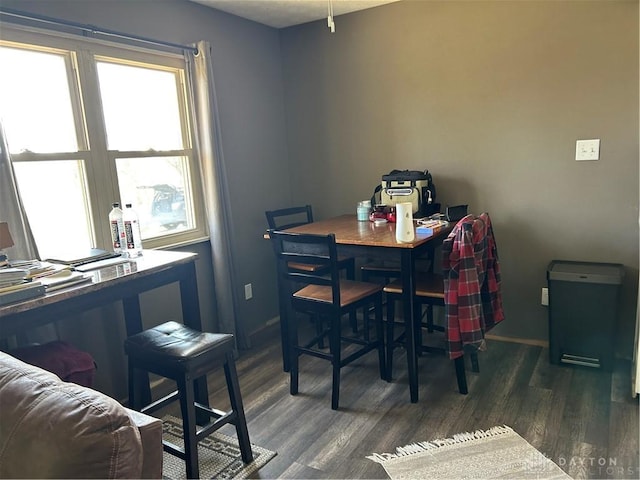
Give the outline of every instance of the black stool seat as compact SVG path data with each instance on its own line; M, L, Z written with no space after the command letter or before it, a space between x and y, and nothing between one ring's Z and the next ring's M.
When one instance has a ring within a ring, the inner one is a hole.
M129 357L148 365L149 371L163 375L159 370L173 369L191 373L204 367L208 372L211 368L210 362L220 359L221 362L227 353L233 351L234 344L233 335L212 333L197 331L176 322L171 321L160 325L127 338L125 342L125 350Z
M197 442L226 424L235 425L242 458L245 463L250 463L253 459L235 365L233 348L234 344L233 335L204 332L198 331L176 322L168 322L126 338L124 345L129 365L129 402L131 408L147 413L155 411L176 400L180 399L184 437L184 449L163 440L164 450L186 461L187 478L199 478L199 469L197 451ZM222 366L224 369L231 407L230 411L220 411L195 401L195 381ZM136 382L135 370L144 370L174 380L178 387L176 391L146 406L140 405L140 386ZM196 424L196 413L215 419L199 429Z

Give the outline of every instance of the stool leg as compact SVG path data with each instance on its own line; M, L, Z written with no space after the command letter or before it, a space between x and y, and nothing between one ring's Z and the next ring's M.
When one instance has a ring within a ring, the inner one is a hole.
M183 433L185 456L186 470L187 478L192 479L199 479L198 448L196 434L196 414L194 392L194 381L186 376L176 379L180 396L180 402L183 424Z
M226 360L224 369L230 400L231 408L236 414L235 426L242 459L244 463L249 463L253 461L253 457L243 405L235 363L233 356L233 352L226 353Z
M384 336L383 319L382 294L379 294L375 300L375 320L376 338L379 360L379 367L381 379L388 381L389 377L386 368L385 349ZM367 311L367 321L368 319L368 309L364 309Z
M395 301L392 296L388 295L387 298L387 313L386 336L386 367L387 381L392 381L392 369L394 346L395 339L394 335L395 317Z
M470 355L471 364L472 370L473 372L478 373L479 371L479 365L477 352L472 352Z
M139 392L139 385L136 378L137 372L133 365L133 363L129 358L128 363L128 381L129 407L133 410L140 411L142 407L141 396Z
M464 361L464 357L462 356L455 359L454 362L459 392L466 395L468 391L466 380L465 368Z
M320 314L314 314L311 314L312 320L315 324L316 330L316 334L318 338L318 348L323 349L325 348L324 341L324 337L322 336L323 330L323 322L324 320Z
M332 367L332 393L331 408L337 411L339 404L340 375L341 363L341 321L340 314L336 312L332 316L331 321L330 346L329 344Z
M430 303L427 308L427 331L432 334L434 330L433 325L433 307Z
M297 320L289 324L289 333L290 335L288 344L289 346L289 354L290 394L295 396L298 392L299 366L298 341L298 329Z

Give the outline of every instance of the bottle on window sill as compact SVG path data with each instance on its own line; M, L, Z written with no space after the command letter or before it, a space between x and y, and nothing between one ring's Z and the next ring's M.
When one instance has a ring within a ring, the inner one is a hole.
M126 236L123 219L123 213L119 203L116 202L112 204L112 209L109 214L109 218L111 234L112 246L115 253L123 253L126 249L125 245L126 241Z
M141 233L138 216L134 209L132 208L132 204L129 203L125 205L125 209L123 212L123 218L124 228L126 235L126 256L130 258L134 258L142 255L142 246Z

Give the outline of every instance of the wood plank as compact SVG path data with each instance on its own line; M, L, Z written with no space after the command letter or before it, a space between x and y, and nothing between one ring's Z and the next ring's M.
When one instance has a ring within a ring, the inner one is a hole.
M469 395L458 394L452 362L440 355L427 355L419 359L420 401L414 405L409 402L405 354L400 348L394 357L394 380L390 383L380 380L377 374L377 356L373 354L365 356L343 369L339 411L330 410L331 373L328 363L316 358L304 358L300 375L300 393L296 396L289 395L289 376L282 372L278 332L275 327L272 334L241 355L237 363L251 441L279 454L255 474L253 478L388 478L383 468L365 457L370 454L388 452L412 442L448 437L456 433L488 428L497 424L506 424L514 428L522 437L568 472L587 478L638 478L638 400L618 395L611 382L623 382L614 374L565 365L549 365L548 350L537 346L491 340L486 351L479 354L480 373L467 372ZM212 401L224 401L223 378L219 375L210 377L209 383ZM610 475L597 464L616 458L616 475ZM234 436L234 429L225 425L224 433Z

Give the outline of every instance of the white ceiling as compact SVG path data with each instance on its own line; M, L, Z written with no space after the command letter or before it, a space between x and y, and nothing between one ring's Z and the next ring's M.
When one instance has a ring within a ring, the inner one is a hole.
M329 0L191 0L191 1L251 20L276 28L282 28L327 18ZM334 17L356 11L375 7L381 5L395 2L400 0L331 0Z

